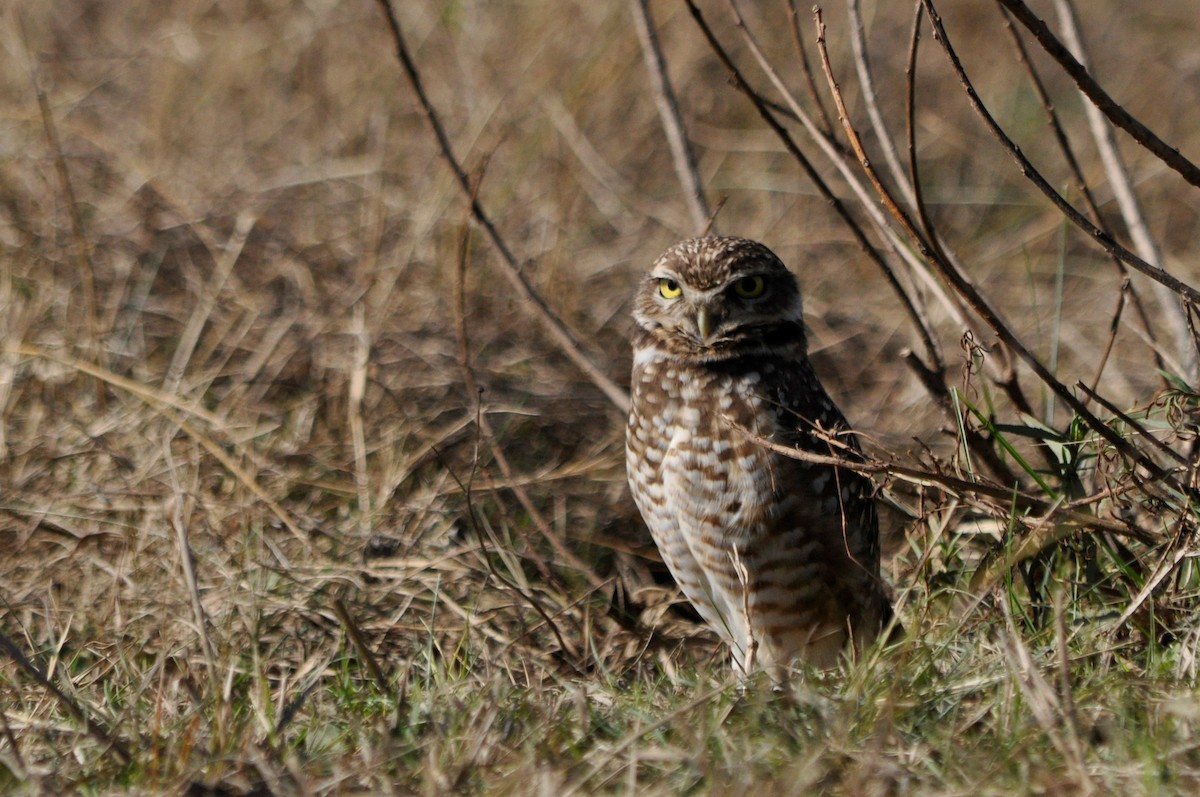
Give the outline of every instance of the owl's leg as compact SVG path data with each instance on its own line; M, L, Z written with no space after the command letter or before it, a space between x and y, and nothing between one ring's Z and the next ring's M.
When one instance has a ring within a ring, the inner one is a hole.
M744 562L744 551L736 544L729 549L730 561L738 580L741 603L740 607L741 619L738 646L735 646L735 655L740 652L741 673L746 676L752 674L759 663L759 639L756 633L751 612L751 593L749 572Z

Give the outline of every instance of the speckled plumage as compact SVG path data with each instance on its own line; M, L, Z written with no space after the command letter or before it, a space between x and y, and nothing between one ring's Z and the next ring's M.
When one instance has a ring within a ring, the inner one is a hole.
M858 446L844 419L821 386L809 362L800 294L795 278L767 247L742 238L709 237L683 241L659 257L636 295L631 414L627 430L627 469L634 498L668 567L688 599L731 648L735 665L745 673L762 667L778 676L799 658L825 668L832 665L851 638L857 647L873 640L892 613L879 578L878 526L869 479L844 469L800 461L766 447L755 437L825 455L846 455L825 438L832 435L854 452Z

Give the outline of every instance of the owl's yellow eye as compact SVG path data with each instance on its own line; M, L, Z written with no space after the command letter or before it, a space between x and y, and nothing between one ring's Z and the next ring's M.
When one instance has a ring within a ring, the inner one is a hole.
M659 279L659 292L662 297L668 299L678 298L682 293L682 289L675 280L667 278Z
M765 287L765 281L763 277L759 276L752 276L739 279L734 284L734 289L737 295L743 298L755 298L760 296L764 293Z

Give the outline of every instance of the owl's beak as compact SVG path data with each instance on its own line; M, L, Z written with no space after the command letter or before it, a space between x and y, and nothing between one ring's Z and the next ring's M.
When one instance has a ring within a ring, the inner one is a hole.
M701 341L708 343L715 326L713 315L708 308L701 307L697 310L696 317L696 326Z

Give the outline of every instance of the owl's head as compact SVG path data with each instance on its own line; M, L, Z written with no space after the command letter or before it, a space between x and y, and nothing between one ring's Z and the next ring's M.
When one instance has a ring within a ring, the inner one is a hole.
M768 247L745 238L712 236L687 240L673 246L658 258L638 288L633 315L640 329L637 346L654 347L670 355L693 361L715 361L785 346L797 348L802 355L806 347L800 292L795 278Z

